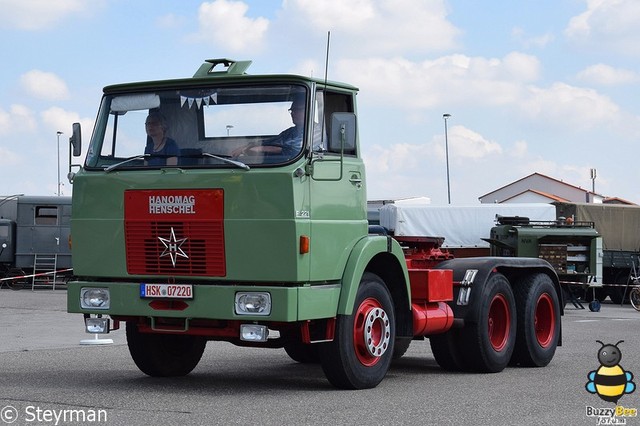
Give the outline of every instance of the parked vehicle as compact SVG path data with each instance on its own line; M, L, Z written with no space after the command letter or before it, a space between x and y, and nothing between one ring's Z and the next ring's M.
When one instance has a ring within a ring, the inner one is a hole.
M31 286L47 284L53 286L56 281L61 281L71 274L71 250L69 246L69 239L71 212L71 197L57 196L17 196L0 197L0 283L15 289L27 285Z
M602 238L602 286L597 286L595 298L601 300L608 296L615 303L628 302L632 274L634 266L638 269L640 256L640 207L634 206L614 204L568 203L555 202L557 216L560 221L567 220L574 222L591 222L596 230Z
M365 175L357 127L355 86L296 75L246 75L249 62L220 59L206 61L192 78L106 86L84 164L72 177L74 187L72 221L74 273L78 278L68 283L68 312L84 314L87 332L106 333L125 322L129 351L139 369L150 376L184 376L198 364L208 341L225 341L244 346L282 348L298 362L319 362L328 380L336 387L352 389L373 388L384 379L392 359L403 355L412 340L429 339L436 360L444 369L497 373L509 364L538 367L548 365L561 341L562 302L558 277L551 265L542 259L490 257L455 259L440 250L441 239L425 235L392 237L380 226L368 228ZM147 137L144 130L159 113L166 117L165 136L177 142L179 153L143 152ZM71 141L75 155L81 151L80 126L76 123ZM283 133L297 133L301 138L283 140ZM251 366L240 366L250 374Z
M603 287L602 248L602 238L596 230L593 222L580 222L563 218L552 221L533 221L526 217L509 217L497 216L495 226L491 228L490 236L487 240L491 245L491 256L524 257L534 257L544 259L550 263L558 275L565 292L564 302L570 301L577 307L583 307L579 299L590 301L590 310L595 311L599 310L599 300L594 297L595 291Z

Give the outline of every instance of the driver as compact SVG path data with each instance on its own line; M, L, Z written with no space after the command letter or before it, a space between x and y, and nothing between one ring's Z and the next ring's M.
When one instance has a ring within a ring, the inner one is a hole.
M280 154L289 158L296 156L302 148L305 114L305 106L304 97L298 97L293 100L289 111L294 125L273 138L265 141L258 145L248 145L233 151L232 156L238 156L243 154L250 155L262 153L269 154Z

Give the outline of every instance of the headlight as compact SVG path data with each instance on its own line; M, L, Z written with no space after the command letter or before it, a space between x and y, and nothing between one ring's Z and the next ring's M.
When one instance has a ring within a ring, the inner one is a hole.
M254 315L265 316L270 315L271 309L271 301L270 294L266 292L237 292L235 298L235 313L238 315Z
M109 289L105 288L82 288L80 294L80 303L82 308L87 309L110 309L110 294Z

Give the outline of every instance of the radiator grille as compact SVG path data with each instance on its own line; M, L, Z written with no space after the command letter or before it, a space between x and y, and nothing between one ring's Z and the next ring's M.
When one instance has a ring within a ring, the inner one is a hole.
M127 191L125 198L125 235L127 270L129 274L152 275L215 276L226 276L222 190L199 190L189 191L188 195L195 195L192 214L151 214L148 200L161 194L174 196L186 191L166 190L161 192L143 191Z

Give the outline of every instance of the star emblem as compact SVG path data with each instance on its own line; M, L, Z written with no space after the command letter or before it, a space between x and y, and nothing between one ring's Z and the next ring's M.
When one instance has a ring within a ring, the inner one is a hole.
M171 227L170 238L157 237L161 241L165 248L163 252L159 255L162 257L169 256L172 262L173 267L177 266L176 265L176 261L178 256L183 257L189 259L188 255L181 249L182 244L187 240L187 238L183 238L179 240L176 238L174 229L175 228Z

